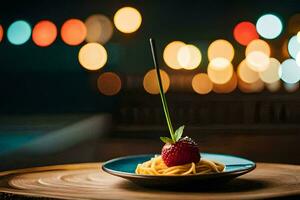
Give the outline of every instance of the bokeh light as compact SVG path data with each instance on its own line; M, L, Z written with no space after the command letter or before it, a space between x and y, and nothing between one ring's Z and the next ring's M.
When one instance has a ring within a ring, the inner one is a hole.
M266 70L269 64L269 57L271 52L270 51L270 46L264 41L259 39L255 39L257 40L254 40L247 45L246 52L246 60L248 67L257 72Z
M251 83L247 83L242 80L239 77L238 79L238 86L241 91L245 93L250 93L261 92L264 88L264 83L259 79L255 82Z
M294 36L289 39L288 46L288 51L291 57L296 58L298 52L300 52L300 42L298 42L297 37L296 35Z
M195 46L190 44L182 47L178 50L177 59L181 67L185 69L190 70L197 68L200 64L202 57L200 50Z
M298 82L296 83L291 84L289 83L285 83L283 84L286 91L291 93L297 91L299 88L299 83Z
M243 60L239 65L237 70L238 76L243 82L248 83L253 83L259 80L260 79L259 76L258 72L255 71L250 68L247 63L246 60Z
M241 22L235 26L233 33L233 35L236 41L240 44L245 46L253 40L258 39L259 37L258 33L257 33L255 25L250 22L246 21L242 22Z
M300 42L300 31L298 31L297 36L297 40L299 44Z
M69 45L74 46L78 45L83 42L86 37L87 31L85 24L80 20L78 19L70 19L66 21L65 21L61 29L61 35L62 39L65 43Z
M15 45L20 45L25 43L26 42L27 42L31 35L31 28L29 24L25 21L23 20L20 20L13 22L9 27L7 31L7 37L9 42Z
M137 31L140 26L142 22L142 17L138 10L132 7L123 7L116 12L114 16L114 23L117 29L120 31L124 33L131 33Z
M100 92L105 95L110 96L116 95L121 90L122 84L120 77L116 74L112 72L105 72L98 77L97 82L97 86Z
M215 58L212 60L210 62L211 67L217 69L215 70L225 69L229 64L230 66L230 61L225 58L219 57L217 58Z
M299 67L300 67L300 50L297 54L296 58L296 62Z
M216 93L224 94L229 93L235 90L237 86L237 76L235 72L233 72L233 74L230 80L224 84L215 84L214 82L213 87L213 91Z
M261 16L258 20L256 24L256 28L259 34L260 35L265 38L268 39L273 39L279 36L282 31L282 23L280 19L276 16L272 14L268 14Z
M265 85L267 89L271 92L275 92L279 90L280 90L281 86L281 82L279 79L278 81L271 83L266 83Z
M195 92L199 94L208 94L213 88L213 84L206 73L200 73L195 75L192 80L192 87Z
M80 52L79 50L78 58L81 65L85 68L89 70L97 70L101 68L106 64L107 60L107 53L105 49L101 44L97 43L88 43L81 47Z
M143 82L144 89L149 93L152 94L159 94L159 88L157 80L156 70L155 69L151 69L153 70L148 71L144 77ZM160 70L160 72L163 88L164 93L168 91L170 84L170 79L168 75L164 70Z
M286 83L293 84L299 81L300 77L300 67L299 67L294 59L286 59L280 66L279 71L279 75L281 79L282 80Z
M270 47L267 42L264 41L259 39L255 39L257 40L254 40L247 45L246 52L246 56L252 52L257 51L258 51L262 52L268 56L270 56L271 51Z
M113 34L113 25L109 18L103 15L99 14L96 14L91 16L86 19L85 23L87 30L86 41L89 42L98 42L102 44L104 44L109 41Z
M279 71L280 66L280 62L275 58L270 58L269 64L266 70L264 71L259 72L259 76L262 81L269 84L276 82L280 79L278 71Z
M211 43L208 49L208 55L209 61L213 60L213 59L221 57L221 58L225 58L229 61L231 62L234 56L234 49L230 42L227 41L222 39L218 39Z
M165 47L163 54L163 58L167 66L168 66L173 69L180 69L182 68L177 58L179 49L182 47L184 47L186 44L184 42L178 41L174 41L170 43Z
M54 23L50 21L46 20L45 20L38 22L34 27L32 33L32 38L35 44L39 46L44 47L51 45L55 40L57 36L57 29Z
M268 68L270 60L268 56L264 53L260 51L253 51L248 54L246 58L246 61L249 67L253 70L259 72L264 71Z
M2 41L4 33L2 25L0 25L0 43Z
M215 66L213 62L210 62L207 68L207 73L211 81L216 84L223 84L229 81L231 78L233 74L233 67L231 63L229 62L228 61L228 65L225 67L220 68Z

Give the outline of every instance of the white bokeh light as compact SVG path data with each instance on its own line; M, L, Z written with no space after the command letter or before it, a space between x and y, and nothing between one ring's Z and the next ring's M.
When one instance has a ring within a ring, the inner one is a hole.
M279 36L282 31L282 23L280 19L276 16L272 14L268 14L261 16L258 20L256 24L256 28L259 34L260 35L265 38L268 39L273 39Z

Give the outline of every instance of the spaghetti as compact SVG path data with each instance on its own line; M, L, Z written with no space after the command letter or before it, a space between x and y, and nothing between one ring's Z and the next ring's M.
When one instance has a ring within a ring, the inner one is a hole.
M219 162L209 160L200 158L202 159L197 163L190 163L182 165L167 167L163 161L161 156L156 156L152 158L151 159L151 160L145 162L137 165L136 171L136 174L147 175L165 175L169 176L176 175L205 174L212 173L218 173L224 171L225 167L225 165Z

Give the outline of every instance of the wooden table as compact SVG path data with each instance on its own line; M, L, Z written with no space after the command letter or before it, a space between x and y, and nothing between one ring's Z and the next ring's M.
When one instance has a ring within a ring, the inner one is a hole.
M0 173L0 199L28 199L36 198L39 199L104 199L108 200L113 199L147 199L151 200L166 199L172 200L207 199L262 199L274 197L283 197L292 196L296 199L300 194L300 165L293 165L258 163L257 168L253 171L236 179L221 187L202 189L201 188L190 191L167 191L143 188L117 177L112 176L100 170L101 163L87 163L85 164L80 164L53 166L10 171Z

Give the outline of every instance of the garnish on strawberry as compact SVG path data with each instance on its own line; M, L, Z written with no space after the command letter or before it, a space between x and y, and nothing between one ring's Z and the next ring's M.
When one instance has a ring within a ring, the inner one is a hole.
M165 115L171 138L165 137L159 137L166 144L163 146L161 155L163 160L168 167L177 165L181 165L193 162L195 163L199 162L200 158L199 150L197 145L191 138L187 137L181 138L184 130L184 126L179 127L175 132L172 125L170 116L165 95L163 91L163 88L158 64L157 59L154 40L150 37L150 44L153 61L156 71L157 75L157 79L159 87L160 95Z

